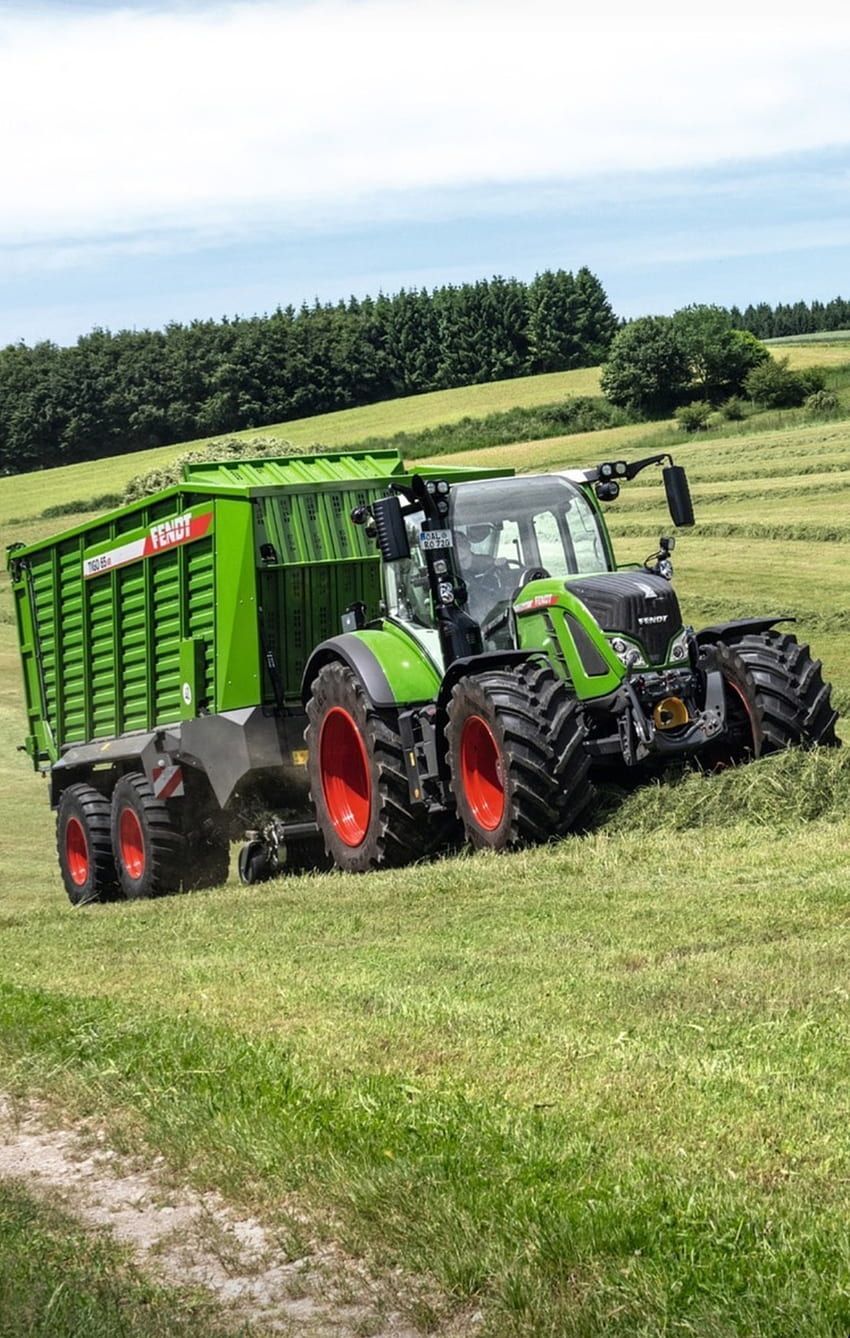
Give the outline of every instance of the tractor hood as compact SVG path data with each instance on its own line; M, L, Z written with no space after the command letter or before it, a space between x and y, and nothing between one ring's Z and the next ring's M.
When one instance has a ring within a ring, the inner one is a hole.
M606 633L618 633L642 646L647 664L656 665L666 663L671 639L681 630L682 622L678 598L669 581L647 572L618 572L573 579L566 582L566 589L580 600Z
M521 648L539 647L560 658L575 683L576 673L587 672L599 691L607 678L607 691L618 683L625 669L632 664L646 668L661 666L686 654L681 646L673 644L683 630L677 595L667 579L642 571L629 572L612 572L560 581L552 579L531 581L520 593L514 606ZM576 664L572 658L577 652L580 663ZM618 636L626 644L616 645Z

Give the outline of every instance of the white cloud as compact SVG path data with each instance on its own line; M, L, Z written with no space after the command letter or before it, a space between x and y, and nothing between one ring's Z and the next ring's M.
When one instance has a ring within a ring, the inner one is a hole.
M590 14L575 1L522 0L311 0L170 11L6 11L0 30L0 243L74 239L170 227L227 233L271 219L314 222L391 213L406 194L515 182L536 184L601 174L693 166L823 147L848 138L850 18L836 6L742 3L696 11L690 4L648 6L612 0Z

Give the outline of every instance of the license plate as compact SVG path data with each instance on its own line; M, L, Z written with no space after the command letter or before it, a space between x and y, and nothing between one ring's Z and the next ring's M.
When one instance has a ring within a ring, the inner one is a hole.
M450 548L453 546L453 539L452 532L446 528L437 530L421 531L419 539L420 547L424 550L430 550Z

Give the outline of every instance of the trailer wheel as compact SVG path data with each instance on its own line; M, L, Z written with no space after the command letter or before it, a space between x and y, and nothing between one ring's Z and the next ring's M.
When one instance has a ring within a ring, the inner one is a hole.
M757 698L762 715L764 736L763 753L775 752L791 745L809 748L816 746L836 747L840 742L835 731L838 714L832 705L830 684L823 679L820 661L811 656L808 645L800 644L793 635L775 630L746 634L734 643L732 648L745 664L753 678Z
M57 814L57 851L62 879L71 903L76 906L111 900L119 893L111 836L109 800L92 787L84 783L76 783L62 792Z
M111 825L112 839L119 882L123 895L129 899L153 897L177 891L180 885L186 848L184 838L173 822L164 801L155 797L152 787L143 773L129 773L118 781L113 791Z
M513 670L495 670L461 679L453 689L448 709L449 764L457 807L469 843L476 848L497 850L542 843L564 836L577 826L594 793L589 779L590 760L584 748L585 728L579 704L571 697L565 684L549 667L531 661Z
M401 738L386 715L380 715L371 703L363 686L351 669L337 661L324 666L314 681L307 708L308 724L306 735L311 798L327 852L338 868L351 872L404 865L433 852L444 838L444 824L430 817L425 808L411 805Z

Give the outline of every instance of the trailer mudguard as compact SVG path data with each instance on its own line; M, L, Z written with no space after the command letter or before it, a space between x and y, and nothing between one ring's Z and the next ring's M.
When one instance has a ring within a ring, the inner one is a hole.
M797 621L794 615L779 615L767 617L737 619L704 628L696 632L696 641L701 645L720 641L731 644L748 634L755 634L772 629L777 623Z
M313 680L323 666L336 660L346 664L360 679L374 706L384 708L415 705L435 700L440 690L441 677L437 669L418 642L402 628L386 620L381 626L338 635L320 644L309 658L302 680L302 701L309 700Z
M156 731L130 733L114 738L67 746L63 750L61 758L51 767L49 774L51 807L56 808L63 792L67 787L82 779L89 779L96 769L134 762L142 766L149 778L160 753L169 751L177 744L172 732L164 728Z

